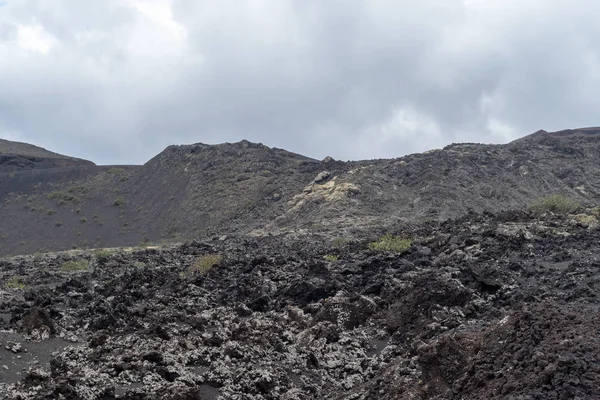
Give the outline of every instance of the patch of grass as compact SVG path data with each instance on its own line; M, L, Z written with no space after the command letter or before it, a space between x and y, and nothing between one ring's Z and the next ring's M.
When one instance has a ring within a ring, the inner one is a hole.
M328 254L323 257L326 261L334 263L339 261L339 257L338 255Z
M4 287L7 289L23 289L27 286L22 282L22 278L18 276L14 275L5 283Z
M114 200L113 205L117 206L121 206L121 205L125 204L125 201L123 197L119 196Z
M382 251L400 253L405 253L411 246L413 240L406 238L389 234L386 234L376 241L369 244L369 249L377 251Z
M193 264L189 266L184 275L187 276L192 276L196 274L204 275L213 267L218 264L222 262L223 258L221 255L215 254L210 254L208 255L200 256L196 258Z
M69 202L78 203L81 199L73 194L74 193L69 192L53 191L47 195L47 198L51 200L58 200L60 205L61 204L66 204L64 203Z
M85 223L87 222L87 218L85 217L83 217L80 219L80 223Z
M63 271L82 271L87 269L89 265L88 261L83 260L79 260L81 261L70 261L63 263L60 269Z
M110 168L107 172L109 174L116 175L120 175L126 172L125 169L116 167L112 167L114 168Z
M64 224L60 221L56 221L55 226L60 227Z
M544 197L535 201L529 208L534 214L539 215L549 212L564 215L573 213L582 208L581 205L574 200L564 195L551 195L553 196Z

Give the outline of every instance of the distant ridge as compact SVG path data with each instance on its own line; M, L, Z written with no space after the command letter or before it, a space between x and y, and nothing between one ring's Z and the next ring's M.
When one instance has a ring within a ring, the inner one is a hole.
M80 166L91 166L95 165L93 162L59 154L31 144L0 139L0 172L11 172L23 170L40 169Z

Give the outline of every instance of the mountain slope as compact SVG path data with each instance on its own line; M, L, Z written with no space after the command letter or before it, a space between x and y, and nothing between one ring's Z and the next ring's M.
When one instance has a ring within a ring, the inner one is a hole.
M11 174L0 174L0 214L7 223L0 227L0 255L60 249L126 245L232 234L264 235L321 232L340 237L360 235L363 230L376 228L383 232L403 223L432 219L442 220L474 212L524 209L540 197L556 194L564 194L585 205L596 205L600 199L600 127L550 133L540 131L505 145L454 144L441 149L394 159L344 162L327 159L319 161L286 151L244 141L217 145L170 146L143 166L107 167L79 166L62 169L24 171Z
M46 150L40 147L25 143L11 141L0 139L0 172L9 172L23 170L79 166L89 166L94 164L89 161L66 156Z

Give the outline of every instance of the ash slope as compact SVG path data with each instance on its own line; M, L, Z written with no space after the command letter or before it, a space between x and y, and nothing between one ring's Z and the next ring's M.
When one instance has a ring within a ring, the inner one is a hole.
M46 150L40 147L25 143L11 141L0 139L0 172L11 172L25 170L54 168L80 166L90 166L95 164L89 161L66 156Z
M26 289L5 291L1 308L4 328L14 330L9 347L15 352L0 350L2 361L9 369L1 370L3 399L29 399L307 399L594 399L600 397L600 320L598 314L600 239L596 209L585 216L535 218L522 212L468 216L442 223L418 224L399 232L414 239L407 254L377 253L365 246L369 239L331 243L317 235L289 241L278 237L232 238L225 241L195 242L178 247L112 254L80 253L6 259L1 265L4 283L17 272ZM200 257L214 253L224 258L204 274L188 274L188 268ZM64 272L64 261L83 261L90 263L89 271ZM59 350L54 355L24 338L52 334L43 342ZM38 359L38 365L25 360Z
M523 209L540 197L553 194L565 194L585 205L596 204L600 197L600 128L588 128L551 133L541 131L505 145L455 144L442 149L395 159L345 162L328 159L319 161L286 151L244 141L234 144L171 146L144 165L114 168L104 167L76 167L0 174L0 214L7 223L0 227L0 254L18 254L64 249L132 245L148 242L174 241L239 233L255 235L329 233L345 236L360 236L363 230L378 229L384 231L400 223L423 220L456 218L470 211L478 212Z

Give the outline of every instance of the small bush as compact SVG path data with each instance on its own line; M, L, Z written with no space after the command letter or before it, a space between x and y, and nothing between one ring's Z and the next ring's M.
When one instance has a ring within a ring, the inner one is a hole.
M67 192L53 191L47 195L47 198L53 200L59 200L59 204L65 204L66 202L70 202L77 203L81 200L76 196L71 193Z
M85 217L83 217L80 219L80 223L85 223L87 222L87 218Z
M547 212L551 212L557 214L564 214L562 215L573 213L580 209L581 205L572 199L566 196L560 195L552 195L552 196L541 198L536 201L530 206L530 210L535 214L542 214Z
M107 172L108 174L119 175L125 173L125 169L116 167L112 167L114 168L110 168Z
M77 185L69 188L68 191L70 193L84 193L88 190L87 187L86 187L82 185Z
M104 250L99 250L93 253L97 261L101 263L103 263L109 260L112 254L110 251Z
M200 256L196 258L194 262L187 270L185 276L191 276L197 274L205 274L214 266L222 262L223 257L221 255L213 254L208 255Z
M125 202L125 201L122 196L121 198L120 196L118 197L117 197L113 203L116 206L120 206L124 204Z
M326 261L334 263L339 261L339 256L337 255L327 254L329 255L325 255L324 258Z
M49 210L45 213L49 216L51 216L55 214L56 212L57 211L51 209Z
M63 271L79 271L86 270L88 267L88 262L84 260L79 260L81 261L69 261L62 264L61 269Z
M22 282L22 277L16 276L12 276L5 284L4 287L7 289L23 289L27 286Z
M407 251L410 247L412 243L410 239L402 237L389 234L383 236L377 241L369 243L369 249L377 251L385 251L390 252L403 253Z

